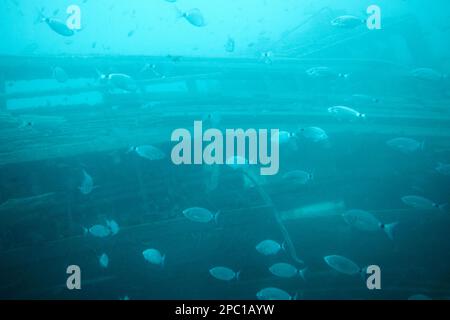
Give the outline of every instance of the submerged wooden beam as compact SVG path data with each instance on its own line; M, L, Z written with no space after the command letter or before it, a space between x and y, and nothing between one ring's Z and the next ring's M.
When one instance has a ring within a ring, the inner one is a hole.
M0 101L5 101L11 99L34 98L38 97L60 95L71 95L89 92L103 92L109 89L114 89L104 84L90 84L86 85L73 87L69 85L63 88L58 88L41 90L19 91L21 92L6 93L0 89ZM215 77L220 76L220 73L216 73L212 74L197 74L181 76L159 78L143 80L136 80L137 85L144 86L181 82L192 82L196 80L207 79L212 79ZM0 86L1 84L1 77L0 79ZM133 93L137 95L139 93Z

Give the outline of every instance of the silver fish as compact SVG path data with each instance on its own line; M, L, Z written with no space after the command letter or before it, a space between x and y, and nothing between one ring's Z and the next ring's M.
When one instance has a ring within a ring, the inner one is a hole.
M322 202L309 205L288 211L280 212L280 218L285 221L289 220L293 220L309 218L313 218L333 216L341 215L345 208L345 203L342 201L338 202Z
M355 28L365 23L366 21L355 16L349 15L344 15L336 18L331 21L331 25L335 27L344 28L350 29Z
M99 258L99 263L101 267L106 269L108 267L109 263L109 258L107 254L105 253L103 253Z
M346 106L335 106L328 108L328 112L340 119L349 119L360 118L364 118L367 116L366 115Z
M424 142L420 142L416 140L410 138L398 137L400 138L395 138L388 141L386 143L388 147L398 150L403 153L408 154L416 152L420 150L423 150L424 146Z
M348 78L348 74L339 73L335 71L328 67L322 66L318 67L313 67L307 70L306 69L306 73L309 77L319 79L330 79L328 80L339 78Z
M83 171L83 180L81 186L78 187L78 188L82 194L86 195L91 193L93 191L95 187L94 186L92 177L84 170Z
M294 266L288 263L276 263L269 267L269 271L274 275L278 277L285 278L292 278L296 276L300 276L304 278L303 274L304 270L300 270L298 269Z
M66 37L70 37L75 35L75 31L69 28L66 23L60 20L52 18L46 17L45 18L41 12L40 15L39 19L41 22L45 22L50 28L51 30L60 35Z
M434 82L440 81L446 78L447 78L447 76L440 73L433 69L429 68L418 68L411 71L410 74L413 77L420 80Z
M328 140L328 136L326 132L322 129L318 127L307 127L299 130L299 131L296 135L304 137L304 138L313 142L316 143Z
M119 232L120 228L118 224L115 220L106 220L106 225L111 231L112 235L116 235Z
M198 207L192 207L194 208L190 208L183 210L183 215L190 220L196 222L204 223L208 223L214 220L217 224L218 215L219 217L220 212L217 212L214 214L207 209Z
M384 224L379 221L374 215L366 211L360 210L349 210L344 213L343 217L346 223L353 227L362 231L373 232L380 231L378 230L383 230L387 235L391 239L393 239L394 231L398 223L396 222L388 224Z
M404 196L401 198L402 202L411 207L418 209L430 210L437 209L443 209L446 205L447 204L442 204L440 205L424 197L420 196L412 195L407 195L409 196Z
M100 74L99 72L100 78L100 82L101 82L105 83L114 88L115 88L130 92L135 92L138 88L137 84L134 79L130 76L125 74L118 73L106 74Z
M108 237L111 233L111 231L106 226L102 225L95 225L91 227L87 229L88 228L84 228L84 232L85 234L89 234L95 237L102 238Z
M313 174L305 171L299 170L294 170L296 171L292 171L285 173L282 177L283 179L296 184L306 184L313 180Z
M229 268L218 266L220 267L215 267L210 269L209 272L214 278L224 281L239 280L240 272L241 271L236 272Z
M165 263L165 260L166 256L161 254L157 249L147 249L142 252L144 259L148 262L152 264L158 265L162 267L164 267Z
M206 22L200 10L196 8L183 12L178 9L177 8L179 18L183 18L187 21L192 25L196 27L202 27L206 26Z
M158 148L150 145L142 145L144 146L132 147L131 150L135 152L140 156L151 161L161 160L165 158L166 156L164 152Z
M261 254L267 256L274 255L278 254L281 250L284 250L284 244L281 244L281 245L277 242L273 240L264 240L262 241L256 245L256 250Z
M273 287L270 287L262 289L261 290L257 292L256 296L258 300L296 300L297 298L297 293L293 296L281 289Z
M336 255L330 255L324 257L325 262L333 269L341 273L349 275L354 275L362 272L362 269L355 263L349 259L342 256Z

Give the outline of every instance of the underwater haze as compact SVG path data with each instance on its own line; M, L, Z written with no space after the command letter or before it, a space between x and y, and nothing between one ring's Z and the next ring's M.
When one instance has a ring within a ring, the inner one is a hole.
M261 0L230 1L212 0L0 0L0 25L3 35L0 45L0 299L160 300L165 299L303 300L448 299L450 295L450 48L450 2L442 0Z

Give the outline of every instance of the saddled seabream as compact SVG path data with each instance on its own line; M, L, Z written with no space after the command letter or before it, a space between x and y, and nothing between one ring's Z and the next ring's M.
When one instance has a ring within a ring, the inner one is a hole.
M78 188L80 192L84 195L90 194L96 187L97 186L94 186L93 178L84 170L82 171L83 175L83 179L81 184Z
M108 268L109 264L109 258L107 254L105 253L103 253L99 258L99 265L103 268Z
M339 73L328 67L324 66L320 66L318 67L313 67L306 70L306 73L309 77L319 79L330 79L330 80L338 78L348 78L348 74L340 73Z
M165 260L166 256L162 254L161 253L159 250L152 248L151 248L143 251L142 254L145 260L150 263L156 265L161 266L159 267L164 267L165 263Z
M403 153L408 154L412 153L417 152L424 149L424 142L420 142L411 138L399 137L387 141L386 144L389 148L395 149Z
M425 81L436 82L440 81L447 78L447 75L442 74L439 72L431 68L419 68L412 70L410 73L411 76L419 80Z
M262 241L255 246L256 250L261 254L266 256L270 256L278 254L280 251L285 250L284 245L284 243L281 244L276 241L269 239Z
M84 230L84 234L88 234L94 237L101 238L105 238L111 235L111 232L109 228L103 225L97 224L98 225L94 225L88 228L83 228Z
M303 185L308 183L312 181L314 177L312 173L300 170L296 170L285 173L282 177L283 179L290 183L297 184L301 184Z
M292 296L290 294L283 290L275 287L270 287L262 289L261 290L257 292L256 296L258 300L296 300L297 298L297 294L296 294Z
M366 118L366 115L352 108L345 106L335 106L328 108L328 112L334 116L339 119L351 119Z
M209 270L210 275L219 280L224 281L239 280L240 275L240 271L235 272L231 269L227 267L217 266L219 267L214 267Z
M180 9L176 8L178 18L183 18L192 25L196 27L202 27L206 26L206 21L203 15L199 9L197 8L192 9L185 11L181 11Z
M138 90L138 86L135 80L130 76L126 74L119 73L103 74L97 71L99 75L100 82L105 83L109 86L113 88L119 89L130 92L135 92Z
M141 146L133 147L132 146L128 152L132 152L133 151L138 155L141 157L151 161L161 160L165 158L166 154L160 149L154 146L150 145L143 145Z
M292 265L291 264L282 262L283 263L276 263L272 265L269 267L269 271L274 275L281 278L292 278L298 276L302 277L304 280L304 273L306 269L301 270Z
M41 10L38 14L38 18L37 18L36 22L42 22L46 23L51 30L60 35L66 37L70 37L75 35L75 30L71 29L68 27L66 22L55 18L46 17Z
M345 257L338 255L330 255L324 257L324 261L333 269L341 273L349 275L353 275L360 274L363 272L363 268L360 268L356 263L349 259Z
M354 210L347 210L342 216L346 223L355 228L362 231L371 232L375 232L383 230L391 240L394 236L394 231L398 224L397 222L386 224L379 221L374 215L369 212L362 210Z
M355 28L362 25L366 23L366 20L352 15L343 15L336 18L331 21L331 25L335 27L350 29Z
M112 234L112 235L116 235L120 230L119 224L114 220L106 220L106 225L110 230Z
M312 142L317 143L321 142L326 141L328 140L328 136L326 132L322 128L318 127L308 127L304 128L301 128L296 134L296 136L302 137Z
M290 211L280 212L280 218L283 220L294 220L308 218L313 218L333 216L337 216L342 214L345 209L345 205L343 201L338 202L322 202L301 207Z
M438 209L442 210L448 205L446 204L438 204L429 199L426 198L421 196L413 195L406 195L408 196L403 196L401 199L403 203L411 207L416 209L429 210L433 210Z
M183 210L183 215L190 220L196 222L204 223L208 223L214 220L217 224L218 215L219 217L220 212L213 213L209 210L204 208L198 207L194 207Z

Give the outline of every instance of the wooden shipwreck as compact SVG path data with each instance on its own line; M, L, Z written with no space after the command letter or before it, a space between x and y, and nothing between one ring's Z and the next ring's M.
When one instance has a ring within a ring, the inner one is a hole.
M290 131L309 126L324 127L330 137L349 135L361 142L357 147L366 162L357 169L349 167L336 176L336 166L323 164L338 163L340 156L321 151L323 171L317 174L317 182L308 190L284 185L275 178L266 182L264 187L279 210L291 210L285 205L293 201L300 205L309 194L314 200L340 201L344 189L353 184L361 189L395 182L395 174L383 179L376 163L391 158L365 150L363 141L375 139L382 144L389 138L405 135L426 142L426 146L442 155L450 153L450 120L448 88L445 83L432 84L419 81L409 75L409 68L382 59L326 58L316 55L309 45L309 57L300 57L305 50L299 46L288 47L280 41L279 50L292 58L275 55L270 61L248 58L207 58L128 56L105 57L101 56L0 56L0 174L1 178L0 213L0 298L119 298L127 294L132 298L252 298L260 286L279 285L293 292L303 290L306 297L332 297L339 285L333 277L320 287L297 280L288 284L270 279L262 259L254 253L254 247L263 236L283 240L274 218L273 209L255 188L245 186L245 179L237 172L222 167L215 181L216 168L175 167L168 162L149 164L127 152L132 145L152 144L170 152L170 136L173 129L191 127L194 120L208 119L208 115L220 115L220 128L279 128ZM325 244L310 242L317 227L311 221L299 224L287 225L300 254L320 270L320 258L313 257L308 248L314 246L320 252ZM183 219L181 210L195 204L222 211L219 225L199 226ZM131 74L141 89L134 93L112 90L98 81L97 71ZM207 277L210 266L225 263L242 269L242 279L235 287L218 284ZM87 238L82 228L111 217L120 222L122 228L118 235L107 240ZM426 283L405 277L394 281L388 296L408 295L407 287L428 288L445 293L447 289L443 283ZM366 120L347 123L338 122L326 110L333 105L351 105L368 115ZM65 268L71 264L80 264L85 280L83 290L74 293L65 289ZM167 254L167 265L164 271L146 266L140 252L148 246L158 247ZM337 216L334 222L321 227L324 237L339 234L341 240L329 246L335 248L352 244L352 239L341 234L344 227ZM350 77L331 79L312 79L304 71L317 66L325 66ZM83 168L89 171L99 188L86 197L77 191ZM57 66L67 71L70 80L61 84L52 78L52 68ZM358 291L361 297L374 297L357 281L345 284L348 292ZM97 257L101 252L110 252L111 266L107 271L98 267ZM381 208L393 218L403 214L400 203L397 207ZM336 47L349 44L334 37ZM361 102L361 95L380 99ZM386 238L380 245L390 246ZM364 33L361 38L373 37Z

